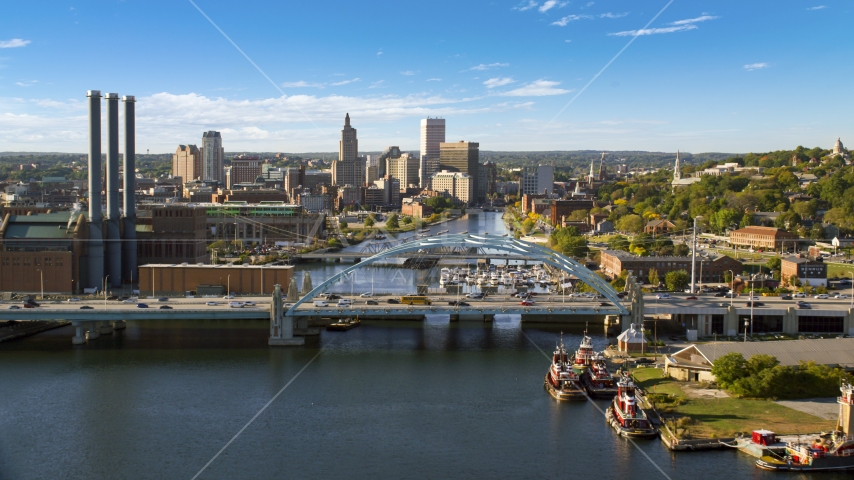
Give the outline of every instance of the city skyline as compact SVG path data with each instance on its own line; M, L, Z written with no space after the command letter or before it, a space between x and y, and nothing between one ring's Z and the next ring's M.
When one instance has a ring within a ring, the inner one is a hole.
M86 151L86 90L137 91L138 150L169 154L200 131L220 130L231 151L334 152L342 117L348 111L360 126L363 151L381 151L390 144L409 152L419 147L419 120L431 116L450 120L447 140L475 139L487 150L628 150L744 153L793 148L797 145L831 147L836 138L854 136L852 122L837 105L849 102L852 94L843 82L852 69L845 62L845 30L833 27L851 17L850 6L841 1L743 4L727 1L708 11L686 2L635 3L626 1L570 2L524 0L489 3L402 5L283 6L249 2L243 9L218 1L133 3L78 6L56 3L14 5L0 21L0 151ZM351 22L376 22L382 15L423 21L437 26L430 34L397 39L393 43L371 34L372 28L328 35L315 34ZM203 50L218 66L205 74L162 75L179 65L193 64ZM807 104L822 114L797 113ZM121 31L103 27L110 24L123 25ZM281 30L280 20L296 20Z

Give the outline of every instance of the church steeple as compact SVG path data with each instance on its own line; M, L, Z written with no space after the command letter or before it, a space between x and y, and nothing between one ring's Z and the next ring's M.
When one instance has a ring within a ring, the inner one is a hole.
M680 154L679 150L677 150L677 154L675 162L673 178L674 181L679 180L682 178L681 171L681 165Z

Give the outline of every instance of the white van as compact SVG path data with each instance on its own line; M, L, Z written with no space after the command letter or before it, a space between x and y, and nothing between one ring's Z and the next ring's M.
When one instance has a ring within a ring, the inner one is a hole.
M327 307L329 306L328 302L321 300L316 300L313 302L315 307Z
M338 307L348 307L352 306L352 301L349 299L340 299L337 304Z

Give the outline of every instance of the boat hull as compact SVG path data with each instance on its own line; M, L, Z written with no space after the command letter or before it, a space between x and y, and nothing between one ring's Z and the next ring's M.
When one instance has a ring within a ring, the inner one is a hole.
M606 412L606 420L615 430L619 435L628 438L655 438L659 436L659 431L653 427L648 429L630 428L623 427L613 412L613 405L608 408Z
M792 464L770 457L763 457L756 461L757 467L767 470L788 471L835 471L854 470L854 456L840 457L828 457L814 459L813 465L804 465Z
M587 397L584 391L580 385L576 385L577 388L565 389L560 389L552 385L549 379L549 374L547 373L544 379L544 388L548 391L551 396L560 401L583 401L587 399Z
M326 326L326 331L346 331L357 327L360 325L360 321L353 321L355 322L343 323L338 322Z
M585 374L582 377L582 384L587 392L591 397L600 398L612 398L617 395L617 390L616 386L610 387L599 387L595 386L589 376Z

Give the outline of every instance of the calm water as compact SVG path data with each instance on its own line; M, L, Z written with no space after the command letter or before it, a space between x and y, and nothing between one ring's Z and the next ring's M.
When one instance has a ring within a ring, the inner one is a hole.
M562 327L519 325L517 317L497 316L494 324L470 323L449 324L446 317L431 316L424 322L371 322L349 332L324 332L308 346L296 348L267 348L268 322L200 321L129 323L127 330L73 348L69 326L22 340L0 344L0 479L192 479L279 391L283 392L197 477L201 479L269 478L627 478L665 478L642 451L672 479L783 478L755 468L752 458L730 451L672 454L658 441L638 441L637 447L615 435L599 412L608 402L558 404L541 388L548 360L535 345L549 353ZM458 221L457 230L481 231L504 232L498 214ZM344 267L333 264L307 266L316 282ZM417 278L383 279L384 288L415 286ZM581 332L564 326L566 343L577 346ZM593 335L598 350L606 344L605 336ZM815 477L834 480L851 476L820 475Z
M492 327L477 323L450 324L434 319L423 323L372 323L348 332L324 332L316 344L296 349L266 348L266 322L252 322L240 330L237 323L212 321L130 324L127 330L80 347L70 346L71 328L62 328L20 341L0 344L0 479L70 478L191 478L287 383L321 352L274 402L205 470L199 478L580 478L665 478L635 446L615 435L593 403L558 404L541 388L548 361L530 340L549 352L558 335L547 327L521 327L500 316ZM755 468L750 458L732 451L671 454L656 440L636 444L672 479L781 478ZM566 332L566 342L576 346L581 332ZM606 343L603 336L594 336L599 349ZM821 475L824 480L850 477Z

